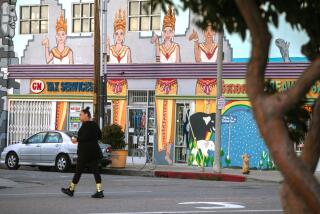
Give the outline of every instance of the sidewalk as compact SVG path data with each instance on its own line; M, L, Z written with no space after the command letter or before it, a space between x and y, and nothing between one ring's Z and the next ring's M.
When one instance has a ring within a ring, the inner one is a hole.
M283 178L282 177L279 171L273 170L251 170L249 175L243 175L241 169L222 168L221 173L213 173L213 168L206 168L202 168L184 165L158 166L153 170L151 170L146 167L142 170L140 169L142 165L128 165L123 169L107 168L103 170L103 174L125 175L138 176L161 177L173 178L190 179L215 180L241 182L253 180L259 181L274 182L281 182Z
M205 168L205 169L197 167L189 166L184 165L158 166L153 170L148 169L147 167L141 170L142 165L127 165L127 167L123 169L107 168L103 170L104 175L105 174L124 175L137 176L160 177L190 179L214 180L239 182L250 181L275 182L280 183L283 179L283 178L280 172L276 170L250 170L250 175L243 175L241 168L237 169L229 168L222 168L220 174L213 173L213 168ZM320 173L319 171L315 173L318 180L320 181Z

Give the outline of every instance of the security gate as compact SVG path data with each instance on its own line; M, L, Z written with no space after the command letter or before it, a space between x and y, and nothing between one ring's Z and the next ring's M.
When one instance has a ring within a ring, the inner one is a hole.
M16 143L38 132L42 131L46 131L54 128L55 115L55 102L47 101L29 101L13 100L9 100L8 117L8 135L7 139L8 145Z

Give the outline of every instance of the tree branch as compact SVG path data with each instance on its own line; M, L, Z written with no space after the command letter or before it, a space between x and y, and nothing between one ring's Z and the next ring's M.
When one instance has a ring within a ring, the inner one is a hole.
M316 81L320 79L320 57L316 58L311 64L303 73L294 86L286 91L281 92L276 94L269 98L275 100L276 105L272 108L275 114L283 114L287 112L291 107L295 105L307 94L310 89L316 82Z
M254 114L261 133L273 157L284 177L286 182L296 195L300 196L311 210L320 210L320 186L315 178L296 155L293 149L292 142L289 137L287 128L283 120L285 110L278 114L269 114L275 112L267 110L274 108L278 102L269 102L274 100L266 99L273 97L264 93L264 77L270 43L271 36L268 30L267 24L261 16L259 9L254 0L235 0L236 3L250 31L252 38L252 51L251 59L248 65L248 69L246 78L247 92L253 107ZM300 100L303 94L300 92L295 94L301 96L294 99ZM289 108L285 102L283 108Z
M312 115L310 127L306 138L305 141L304 146L301 157L302 161L309 167L311 172L314 173L319 159L320 153L320 131L319 133L320 127L320 98L319 96L314 106Z
M301 157L302 162L307 166L312 173L314 173L319 159L320 151L320 131L319 133L320 127L320 98L319 96L314 106L311 120L311 124L309 128L308 134L305 140L305 145ZM299 195L295 194L290 188L287 184L284 184L282 190L281 189L282 201L283 207L286 213L310 213L310 211Z

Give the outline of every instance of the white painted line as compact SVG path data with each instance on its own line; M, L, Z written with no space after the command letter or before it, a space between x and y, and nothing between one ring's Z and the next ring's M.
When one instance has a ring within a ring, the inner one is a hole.
M0 194L0 197L13 196L27 196L34 195L32 196L43 195L63 195L63 193L61 192L56 192L54 193L24 193L18 194L20 193L16 194ZM135 193L150 193L153 191L123 191L121 192L103 192L106 194L118 194ZM75 192L75 195L80 194L91 194L94 192Z
M189 214L189 213L193 214L202 213L270 213L277 212L281 213L284 211L282 210L222 210L211 210L209 211L165 211L147 212L127 212L109 213L86 213L89 214Z
M196 207L194 208L201 209L207 209L205 210L214 209L241 209L246 207L241 205L235 204L234 203L234 202L201 202L181 202L183 203L179 203L179 205L194 205L198 204L205 205L212 205L205 207ZM235 203L237 203L236 201Z

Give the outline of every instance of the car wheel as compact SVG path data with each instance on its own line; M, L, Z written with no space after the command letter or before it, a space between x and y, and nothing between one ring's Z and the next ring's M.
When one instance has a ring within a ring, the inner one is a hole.
M8 154L6 158L6 162L5 162L8 169L13 170L15 170L19 168L20 167L19 164L19 159L16 153L12 152Z
M60 172L64 172L68 171L68 168L69 170L71 163L70 165L70 161L67 155L61 154L63 155L59 155L56 159L56 162L55 167L56 165L56 170Z
M42 171L50 171L51 169L51 167L47 166L38 166L39 170Z

